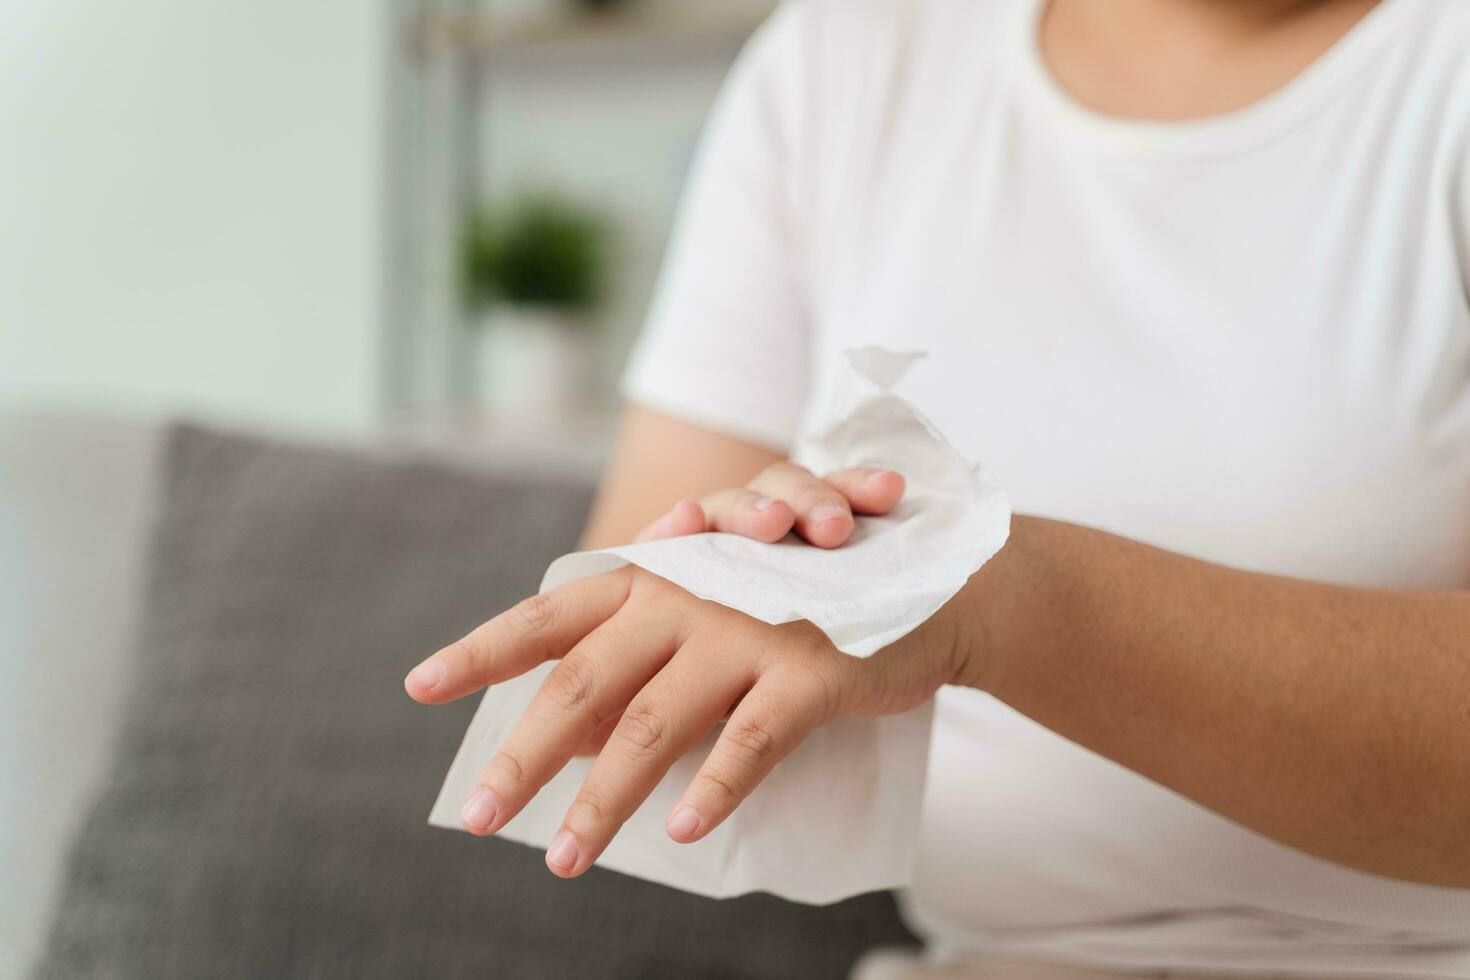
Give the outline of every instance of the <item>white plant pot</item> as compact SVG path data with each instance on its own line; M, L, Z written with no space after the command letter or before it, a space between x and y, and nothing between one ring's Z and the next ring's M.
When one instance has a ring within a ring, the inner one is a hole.
M485 316L480 325L478 376L482 400L494 414L529 422L539 419L553 419L571 414L585 401L590 345L584 326L571 322L567 314L553 309L499 306Z

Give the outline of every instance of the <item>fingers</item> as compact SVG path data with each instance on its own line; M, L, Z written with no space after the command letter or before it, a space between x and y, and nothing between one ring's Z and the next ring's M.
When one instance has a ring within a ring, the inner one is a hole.
M719 492L702 499L701 504L709 520L709 530L734 533L769 543L779 541L792 529L797 516L788 502L748 489L732 489Z
M666 826L668 834L678 842L691 842L702 838L727 818L785 756L800 744L817 726L832 717L835 694L803 667L788 674L770 670L741 701L732 714L710 754L682 798L669 815Z
M669 511L645 527L634 539L635 543L701 533L708 529L706 516L699 503L688 499L680 501Z
M481 835L495 832L518 813L541 788L566 765L579 748L607 719L616 717L670 657L677 641L671 622L660 632L651 632L646 618L634 621L614 616L579 643L547 676L536 696L513 728L499 752L486 767L460 813L467 831Z
M614 572L574 582L546 594L530 597L441 650L414 668L405 679L405 689L413 699L430 704L444 703L521 674L549 659L559 658L620 608L629 595L631 577L623 572Z
M634 543L713 531L732 533L769 543L778 541L794 528L805 540L822 547L835 547L847 541L854 527L853 514L879 515L888 513L903 498L905 479L895 471L865 467L842 469L819 479L809 471L792 463L778 463L762 472L746 488L721 491L696 501L684 500L642 530Z
M843 494L856 514L881 515L890 512L902 498L906 484L903 476L893 470L858 467L833 472L824 478L825 482Z
M778 463L766 469L749 484L748 489L760 495L776 498L787 502L795 513L795 528L798 534L814 545L829 548L838 546L847 540L854 527L852 510L846 497L835 488L801 467L791 463Z
M795 519L794 511L784 502L745 489L732 489L709 495L698 502L684 500L645 528L635 539L635 543L712 531L729 532L767 542L778 541L790 531Z
M700 652L688 646L680 650L628 705L587 776L547 854L547 866L561 877L573 877L585 871L601 854L625 821L636 811L678 758L694 747L755 680L751 660Z

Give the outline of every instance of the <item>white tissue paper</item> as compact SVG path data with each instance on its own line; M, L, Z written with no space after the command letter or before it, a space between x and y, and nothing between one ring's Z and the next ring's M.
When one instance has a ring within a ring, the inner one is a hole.
M829 405L791 457L819 475L851 466L897 469L908 481L904 499L890 515L859 518L850 540L839 549L818 549L792 537L773 545L725 533L711 533L566 555L552 563L542 582L541 592L633 563L693 593L773 624L809 619L846 653L865 658L909 633L936 612L1006 542L1011 514L1007 497L891 388L920 355L867 348L848 350ZM933 704L901 715L879 718L843 718L811 734L725 822L696 844L676 844L665 833L665 820L714 743L718 729L673 767L600 857L599 865L714 898L764 890L794 901L821 904L908 884L923 792ZM487 690L430 813L432 825L460 830L459 808L553 664ZM498 835L540 848L550 845L593 760L573 759Z

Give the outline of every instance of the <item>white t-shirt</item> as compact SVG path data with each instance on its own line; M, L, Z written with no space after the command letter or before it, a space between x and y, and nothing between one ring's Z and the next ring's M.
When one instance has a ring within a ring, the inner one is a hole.
M630 401L773 447L787 447L845 348L866 343L931 352L898 388L1008 490L1018 511L1081 522L1211 561L1300 577L1380 587L1470 587L1470 0L1385 0L1329 52L1277 93L1238 113L1177 125L1119 120L1084 109L1052 81L1035 45L1040 0L816 0L784 6L741 56L708 127L648 326L624 383ZM977 691L941 692L916 883L906 904L919 928L944 949L999 951L1103 964L1470 978L1470 892L1413 885L1347 870L1268 840L1058 736Z

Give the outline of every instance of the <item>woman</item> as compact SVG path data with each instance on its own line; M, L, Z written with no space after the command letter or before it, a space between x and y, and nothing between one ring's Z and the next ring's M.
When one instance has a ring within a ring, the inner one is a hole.
M986 955L1087 964L1095 969L1470 977L1470 207L1470 3L1438 0L822 0L785 6L748 47L731 77L706 137L650 324L624 384L630 403L618 451L586 535L588 546L710 529L840 548L857 515L886 511L902 494L901 473L808 474L781 460L845 348L870 343L932 352L897 388L1008 489L1018 512L1009 545L922 629L868 661L843 657L808 625L762 625L634 569L575 584L496 618L411 673L409 693L438 704L562 656L563 660L463 810L470 831L494 834L581 745L606 743L547 860L557 875L582 874L673 759L731 711L723 736L667 825L677 842L708 834L812 728L840 714L899 712L937 694L938 713L911 917L937 947L984 973Z

